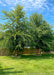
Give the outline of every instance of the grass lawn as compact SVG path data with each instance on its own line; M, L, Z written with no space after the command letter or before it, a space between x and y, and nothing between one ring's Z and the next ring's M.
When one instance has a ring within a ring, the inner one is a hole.
M6 56L0 56L0 75L54 75L54 54L44 54L46 55L39 56L25 55L20 56L22 57L18 57Z

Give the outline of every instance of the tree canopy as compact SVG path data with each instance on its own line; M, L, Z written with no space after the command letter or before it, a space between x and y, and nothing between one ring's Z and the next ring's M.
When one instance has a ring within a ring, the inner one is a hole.
M29 16L29 17L30 18L26 17L25 11L23 11L23 7L19 5L17 5L14 10L10 10L9 12L4 10L1 12L4 14L2 18L3 20L7 20L6 21L4 24L0 24L0 29L1 27L0 33L1 37L0 35L0 45L2 41L3 45L1 46L4 46L12 52L15 50L19 51L23 50L25 46L29 46L33 48L33 47L41 49L44 51L50 51L51 50L52 42L54 39L53 35L53 31L51 27L52 26L48 24L43 18L42 14L38 15L40 14L36 13L36 12Z
M32 27L31 33L32 31L33 35L32 33L34 39L35 47L38 48L42 49L43 51L47 51L51 50L51 44L53 40L53 32L52 34L53 31L50 25L44 20L43 19L42 15L40 13L40 15L35 12L36 13L33 13L30 17L30 23Z

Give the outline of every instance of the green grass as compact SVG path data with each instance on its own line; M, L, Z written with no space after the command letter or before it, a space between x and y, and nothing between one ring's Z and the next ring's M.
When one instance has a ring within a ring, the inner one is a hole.
M22 57L18 57L6 56L0 56L0 75L54 75L54 54L44 54L46 55L39 56L25 55L20 56Z

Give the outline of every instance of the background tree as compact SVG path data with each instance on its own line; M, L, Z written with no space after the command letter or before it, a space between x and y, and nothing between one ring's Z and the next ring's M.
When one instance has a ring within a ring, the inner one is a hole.
M40 15L36 13L33 13L30 17L30 24L32 28L31 31L33 38L33 44L32 42L31 47L32 45L36 47L37 49L41 49L46 52L51 50L51 44L53 40L53 32L52 34L53 31L50 25L44 20L43 19L42 15L40 13Z
M4 14L3 19L7 21L3 24L1 24L3 29L2 31L4 32L4 36L3 34L4 40L6 39L5 45L6 43L6 48L10 50L12 53L15 49L18 53L19 50L23 50L23 49L25 45L26 41L30 40L31 37L28 30L27 21L27 17L25 17L25 12L23 11L23 7L19 5L17 5L15 9L8 12L3 10L2 13Z

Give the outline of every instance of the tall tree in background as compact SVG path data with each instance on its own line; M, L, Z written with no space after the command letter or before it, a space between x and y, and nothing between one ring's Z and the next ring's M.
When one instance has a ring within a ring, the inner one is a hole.
M30 17L30 23L32 28L31 31L32 35L34 40L33 39L33 44L32 45L39 49L42 49L44 51L50 51L51 49L51 44L53 40L53 35L52 31L53 33L51 26L44 20L43 19L42 15L40 13L40 15L36 13L33 13Z
M2 11L3 15L4 13L3 19L7 21L8 22L6 22L2 25L3 29L2 31L4 32L4 36L3 36L5 40L6 38L6 43L5 41L6 46L10 51L11 49L11 53L12 52L15 50L19 51L17 50L23 50L23 49L25 45L26 41L30 40L31 37L28 31L27 21L27 17L25 17L25 12L23 11L23 7L19 5L17 5L15 9L8 12L6 11Z

